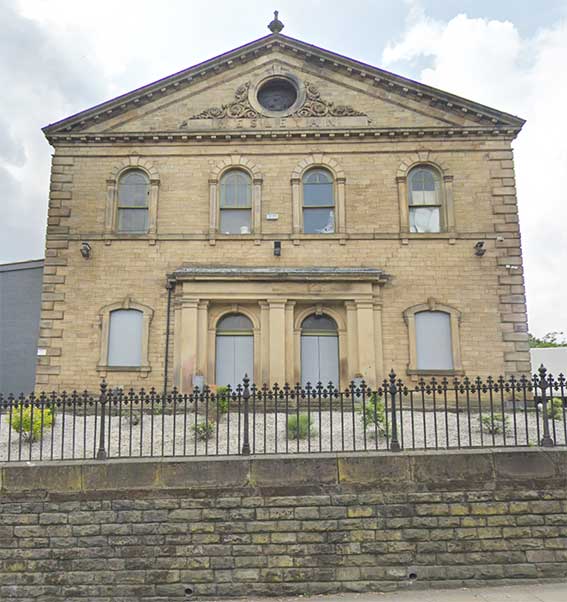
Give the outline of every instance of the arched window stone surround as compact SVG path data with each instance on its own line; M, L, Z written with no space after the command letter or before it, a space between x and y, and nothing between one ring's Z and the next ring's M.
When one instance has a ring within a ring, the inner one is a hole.
M121 175L129 169L138 169L146 173L149 179L150 185L150 194L148 212L148 231L143 236L155 237L157 230L157 213L160 178L159 174L153 163L143 158L135 156L130 156L117 164L111 172L107 180L107 195L105 213L105 219L104 232L105 236L119 235L121 237L140 237L140 234L117 233L116 223L117 219L118 183Z
M150 325L154 314L154 310L148 306L133 301L130 297L126 297L121 301L110 304L101 308L98 315L99 319L99 325L101 329L100 343L99 362L97 368L98 371L110 371L143 372L148 373L152 370L149 361L149 335ZM137 367L108 366L108 350L110 326L110 315L113 310L130 309L141 311L143 315L142 328L141 366Z
M410 171L415 167L420 165L429 166L438 171L442 179L441 195L444 229L442 233L455 234L455 222L453 192L453 174L441 155L427 151L410 154L403 159L397 171L396 179L398 188L398 192L400 223L400 232L403 234L410 234L409 219L408 192L407 179ZM434 236L435 234L428 233L424 236ZM418 237L423 235L417 234Z
M427 302L409 307L403 313L404 319L408 327L409 359L407 373L411 375L425 375L429 374L442 375L455 375L463 373L460 340L460 324L462 316L461 312L454 307L442 304L438 302L433 298L429 298ZM417 365L417 348L415 315L423 311L434 311L445 312L450 316L451 334L451 341L453 362L454 370L418 370Z
M314 154L309 157L304 158L296 167L292 173L291 177L292 199L292 228L293 234L300 234L303 232L302 223L302 211L303 207L302 198L302 181L304 173L310 169L320 167L328 170L333 177L334 182L336 210L336 233L342 234L346 234L346 213L345 198L346 178L343 170L334 158L327 157L322 154Z
M209 235L212 240L219 234L219 182L223 173L231 169L240 169L248 173L252 179L252 234L260 235L261 231L261 198L263 178L259 168L250 160L239 155L232 155L216 164L209 176L209 194L210 202Z
M294 367L294 382L301 382L301 375L300 371L301 361L301 334L303 321L309 316L314 314L319 315L324 314L332 318L336 322L339 342L339 377L340 383L333 383L336 387L340 388L343 384L348 382L349 377L348 372L347 341L347 332L345 316L341 312L334 308L324 305L314 305L301 309L295 313L294 326L294 354L296 359Z

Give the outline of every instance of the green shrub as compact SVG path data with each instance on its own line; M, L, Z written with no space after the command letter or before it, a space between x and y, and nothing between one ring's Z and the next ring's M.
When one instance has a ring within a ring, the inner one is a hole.
M482 430L490 434L497 434L502 433L509 430L509 420L508 416L504 416L495 414L494 416L483 416L480 420L480 425Z
M386 434L386 415L384 401L374 393L369 401L367 401L364 407L360 407L358 411L361 420L365 429L371 427L382 434Z
M229 409L229 401L230 403L228 388L227 386L218 386L216 391L218 412L222 415L228 413Z
M563 402L561 398L554 398L548 401L547 409L548 417L554 420L561 420L563 417Z
M308 436L316 434L315 433L311 419L308 415L303 413L303 414L289 416L287 420L287 433L289 438L294 439L306 439Z
M206 441L211 438L214 432L214 422L206 421L202 421L191 427L196 438L201 441Z
M33 413L31 406L23 406L16 405L11 411L9 420L12 428L17 432L22 434L23 438L31 442L35 441L40 439L44 431L52 427L54 420L54 413L52 408L41 408L33 407Z

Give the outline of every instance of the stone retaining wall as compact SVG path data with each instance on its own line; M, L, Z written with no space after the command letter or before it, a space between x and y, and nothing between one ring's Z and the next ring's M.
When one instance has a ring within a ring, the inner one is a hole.
M498 579L558 578L567 576L567 451L538 449L449 453L389 453L306 456L69 463L17 464L0 466L0 600L162 602L206 596L381 590L404 587L469 584Z

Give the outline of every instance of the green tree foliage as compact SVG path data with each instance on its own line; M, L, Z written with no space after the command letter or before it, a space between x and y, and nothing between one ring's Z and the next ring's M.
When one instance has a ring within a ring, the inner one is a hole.
M567 342L564 337L564 333L561 331L555 331L545 334L541 339L531 334L528 334L528 340L530 348L542 348L563 347L567 347Z

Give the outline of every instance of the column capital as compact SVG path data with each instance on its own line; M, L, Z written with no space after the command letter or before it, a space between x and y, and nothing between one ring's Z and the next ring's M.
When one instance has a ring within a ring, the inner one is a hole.
M373 307L374 303L373 299L365 299L361 300L355 300L356 308L359 309L370 309Z
M287 301L286 299L268 299L267 301L270 308L279 309L284 309L286 305Z

